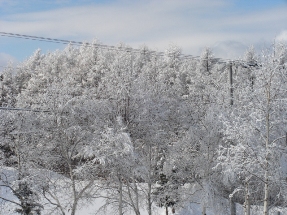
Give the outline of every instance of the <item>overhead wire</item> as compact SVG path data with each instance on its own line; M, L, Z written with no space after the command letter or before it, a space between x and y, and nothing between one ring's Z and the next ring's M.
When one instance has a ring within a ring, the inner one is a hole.
M84 46L82 45L93 47L98 47L103 49L112 50L141 53L146 52L157 55L162 56L166 55L164 52L148 50L144 49L145 50L128 47L115 46L102 44L85 42L81 42L70 40L58 39L46 37L42 37L29 35L12 33L6 32L0 32L0 36L7 37L23 39L32 40L42 42L48 42L61 44L65 44L65 45L69 44L77 46ZM199 56L187 55L181 53L180 56L184 59L196 59L200 58ZM214 58L220 61L225 62L229 62L232 60L225 60L221 58Z
M15 38L25 39L38 41L43 42L48 42L64 44L69 44L73 45L80 46L84 45L94 47L99 47L105 49L112 50L116 50L130 52L142 52L142 50L140 49L131 48L127 47L121 47L111 46L100 44L85 42L81 42L70 40L54 39L56 38L41 37L28 35L11 33L5 32L0 32L0 36L10 37ZM159 54L165 54L162 52L156 52Z

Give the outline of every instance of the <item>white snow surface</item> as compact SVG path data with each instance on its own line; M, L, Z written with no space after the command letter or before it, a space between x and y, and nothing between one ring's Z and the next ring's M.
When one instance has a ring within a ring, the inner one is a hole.
M80 203L77 210L76 214L79 215L105 215L103 214L110 215L114 215L114 213L109 206L105 212L96 213L101 206L103 206L105 201L104 198L98 198L84 204ZM186 207L177 210L175 214L172 214L171 209L169 209L169 215L202 215L202 206L198 203L189 203L184 206ZM19 214L15 212L15 204L10 203L0 200L0 215L16 215ZM17 202L17 199L10 190L2 186L0 186L0 195L2 197ZM1 172L11 179L15 179L16 175L16 171L12 168L4 167L6 168L1 168ZM56 215L60 213L50 211L48 206L44 200L41 203L45 205L44 209L41 214L44 215L51 215L55 214ZM165 209L159 207L153 206L153 215L165 215ZM252 215L262 214L262 207L252 207ZM269 212L270 215L277 215L277 211L279 211L283 214L286 214L287 210L285 209L274 209ZM219 215L211 208L207 207L206 215ZM243 209L241 205L237 204L236 206L237 210L237 214L244 214ZM53 172L49 172L48 174L53 177L58 179L63 177ZM60 199L64 201L69 198L65 192L57 195L64 197ZM148 215L147 209L146 211L143 206L140 211L141 215ZM129 213L125 213L125 215L133 215L133 210ZM70 211L69 209L66 209L66 214L68 215ZM66 182L63 179L63 186ZM38 171L42 174L44 172ZM220 215L225 215L224 213ZM2 183L0 180L0 184Z

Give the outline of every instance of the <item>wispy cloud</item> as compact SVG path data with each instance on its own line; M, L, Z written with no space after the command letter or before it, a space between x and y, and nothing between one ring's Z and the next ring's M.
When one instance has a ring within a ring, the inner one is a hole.
M283 30L276 38L276 40L280 41L284 41L287 42L287 30Z
M163 49L167 47L170 42L182 46L185 53L198 54L200 49L206 46L213 46L225 41L235 41L247 46L260 40L268 41L273 39L281 32L285 30L287 17L286 8L274 8L269 10L241 13L229 10L232 1L228 0L158 0L142 0L138 1L124 0L120 0L107 4L91 4L84 6L78 6L31 13L23 13L10 15L3 17L0 22L2 31L35 35L78 40L91 40L96 37L105 44L115 44L119 42L124 42L136 46L142 44L146 44L154 48ZM226 49L226 42L224 46Z
M12 65L16 63L17 61L14 57L5 53L0 53L0 73L3 69L4 71L4 68L10 64Z

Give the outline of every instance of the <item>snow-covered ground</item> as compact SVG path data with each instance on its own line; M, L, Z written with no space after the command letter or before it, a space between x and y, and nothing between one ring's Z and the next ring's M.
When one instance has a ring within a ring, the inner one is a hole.
M99 208L105 204L105 200L102 196L98 198L94 199L88 203L80 203L76 214L83 215L95 215ZM198 203L187 203L184 207L176 210L176 215L202 215L202 206ZM67 193L67 189L64 189L67 181L60 176L54 173L49 172L49 177L57 179L63 186L59 189L62 192L58 192L57 195L60 201L64 202L69 200L69 198L73 198ZM16 205L12 203L6 201L0 200L0 215L16 215L15 209ZM8 199L17 202L17 198L13 194L7 187L0 186L0 197ZM3 174L11 180L16 180L16 171L12 168L8 168L7 167L0 169ZM57 215L60 212L50 210L52 209L43 198L41 202L44 206L44 210L42 211L42 215L49 215L53 214ZM153 215L165 215L165 209L154 206L153 209ZM277 211L281 211L281 214L287 214L287 209L274 209L270 211L269 215L277 215ZM252 215L262 214L262 207L257 207L253 206L252 209ZM114 213L111 207L107 207L106 212L102 211L96 214L102 215L106 214L109 215L113 215ZM218 215L218 211L217 211L209 207L207 207L206 215ZM241 205L236 204L237 214L244 214L243 209ZM147 211L143 206L141 209L141 215L148 215ZM69 207L66 207L66 214L69 214L70 210ZM129 213L124 213L134 215L133 210ZM221 215L229 214L228 213L220 212ZM171 209L168 214L172 214ZM195 200L194 202L200 202ZM40 173L43 175L43 172ZM101 195L104 196L104 193ZM65 203L62 204L65 205Z
M103 197L99 197L88 203L80 203L76 214L83 215L95 215L99 208L105 204L105 200ZM48 174L49 178L53 178L57 180L58 185L58 189L62 191L56 193L63 205L69 205L64 202L68 202L69 198L72 198L71 194L69 194L65 188L67 181L61 176L54 173L49 172L49 173L38 172L38 175L43 175ZM176 210L176 215L201 215L201 205L196 203L192 203L187 205L183 208L177 211ZM12 203L6 201L0 200L0 215L14 215L18 214L15 211L16 205ZM18 202L17 198L13 194L9 188L1 186L0 189L0 196L4 198L8 199L12 201ZM4 173L5 177L12 181L16 181L16 171L12 168L8 168L6 167L1 169L1 173ZM41 202L44 206L44 210L42 211L42 215L49 215L53 214L57 215L59 212L51 210L51 206L42 198ZM153 215L165 215L165 209L159 207L153 206ZM100 215L102 214L113 215L114 213L111 207L107 207L106 211L97 212ZM141 215L148 215L148 213L144 206L141 209ZM216 215L213 211L207 208L207 215ZM70 210L70 207L66 207L66 214L69 214ZM171 209L169 209L169 214L172 214ZM129 211L131 215L133 214L133 211ZM102 196L105 196L105 193L102 193Z

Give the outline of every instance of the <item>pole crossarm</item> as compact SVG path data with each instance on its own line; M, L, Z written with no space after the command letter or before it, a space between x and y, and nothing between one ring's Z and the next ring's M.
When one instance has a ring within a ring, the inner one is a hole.
M23 111L38 112L52 112L48 110L34 109L20 108L7 107L0 107L0 110L13 111Z

